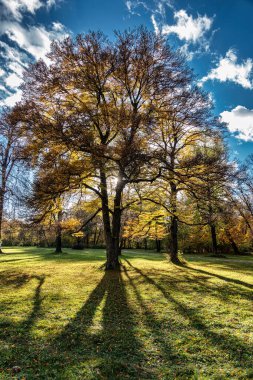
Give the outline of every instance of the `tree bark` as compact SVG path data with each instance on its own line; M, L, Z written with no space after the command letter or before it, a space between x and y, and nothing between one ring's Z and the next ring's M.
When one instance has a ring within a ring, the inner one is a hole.
M100 227L96 237L95 246L97 246L98 245L101 233L101 229Z
M56 239L56 246L55 253L59 254L62 253L62 229L61 225L62 217L62 211L59 211L57 217L57 222Z
M89 248L89 233L87 233L86 238L86 247Z
M3 252L2 249L2 229L3 213L3 198L2 189L0 189L0 245L1 243L0 248L0 254L4 253Z
M118 269L120 265L118 255L119 257L119 239L121 216L121 209L117 207L121 200L121 194L118 193L116 188L116 193L114 203L112 226L111 225L109 209L108 200L108 194L106 176L103 169L100 169L100 184L101 190L102 212L103 222L106 247L106 257L105 270L113 270Z
M211 224L210 227L212 243L212 252L214 255L218 255L218 247L217 243L216 228L214 224Z
M0 189L0 244L1 242L0 249L0 254L4 253L2 250L2 230L3 216L4 202L4 198L6 190L6 182L5 178L6 174L6 171L3 167L2 172L2 185Z
M236 255L240 255L240 253L239 249L232 236L229 230L227 229L225 230L226 234L226 235L230 243L233 250Z
M159 254L161 251L161 240L157 239L156 239L156 250Z
M180 261L178 257L178 220L176 216L172 216L171 218L170 233L170 254L171 260L173 263L178 264Z
M121 254L120 238L121 226L121 217L122 213L121 208L121 200L123 188L121 175L120 177L119 175L118 179L114 201L114 206L112 222L112 237L113 247L116 263L116 267L112 269L114 269L118 268L120 264L119 263L119 257Z
M171 208L172 212L170 228L170 254L171 262L176 263L174 264L179 264L180 262L178 255L178 219L176 215L177 211L177 185L173 182L170 183L171 195Z

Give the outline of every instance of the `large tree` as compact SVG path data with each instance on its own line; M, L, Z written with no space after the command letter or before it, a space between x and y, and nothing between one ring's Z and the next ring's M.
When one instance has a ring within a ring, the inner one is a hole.
M117 34L113 43L109 42L102 33L90 33L84 36L79 36L74 40L68 38L62 42L54 43L49 56L50 66L40 61L29 68L24 79L24 97L18 109L27 131L29 149L39 156L53 152L55 160L68 162L68 173L69 185L86 189L100 199L103 221L107 255L106 269L113 269L119 266L121 219L123 211L126 207L124 195L125 190L135 184L153 183L160 175L162 171L156 145L152 142L158 131L162 112L166 112L169 120L178 105L178 100L191 95L192 75L186 68L180 56L171 50L161 36L148 32L143 27L136 30ZM61 177L56 173L54 180L61 184ZM60 191L66 190L65 180ZM195 107L203 107L201 100ZM175 170L170 166L171 173Z

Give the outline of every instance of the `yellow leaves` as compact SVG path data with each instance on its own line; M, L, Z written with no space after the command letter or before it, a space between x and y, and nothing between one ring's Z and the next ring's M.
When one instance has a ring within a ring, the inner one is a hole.
M77 238L81 238L85 235L84 234L82 231L78 231L80 232L72 233L72 237L73 236Z
M69 218L61 222L61 225L62 229L66 230L71 231L75 230L80 227L80 221L77 219L73 218Z
M165 214L159 211L153 212L144 212L137 216L136 217L132 216L132 218L126 222L123 232L123 237L128 238L143 238L148 237L151 239L157 239L161 240L167 235Z

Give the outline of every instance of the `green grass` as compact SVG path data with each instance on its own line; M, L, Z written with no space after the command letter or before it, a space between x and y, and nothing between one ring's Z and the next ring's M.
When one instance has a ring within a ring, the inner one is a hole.
M87 250L81 251L65 250L66 254L59 256L52 254L52 250L32 248L8 248L5 255L0 255L0 379L57 379L61 380L86 379L220 379L253 379L252 299L253 281L253 257L246 257L221 259L187 256L188 267L178 267L169 263L164 256L154 253L138 251L124 251L122 258L123 270L119 273L105 272L100 268L104 261L104 250ZM19 365L21 372L14 375L11 369Z

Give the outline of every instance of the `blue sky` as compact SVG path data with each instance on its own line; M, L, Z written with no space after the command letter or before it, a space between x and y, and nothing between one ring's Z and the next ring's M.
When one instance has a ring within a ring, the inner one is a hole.
M109 37L113 38L113 30L121 30L144 24L148 29L163 33L175 49L180 49L197 76L200 85L209 92L214 102L215 112L227 123L229 135L228 141L231 151L231 156L243 160L248 154L253 153L253 45L252 41L253 31L253 0L118 0L0 0L0 105L12 105L20 99L21 93L19 86L22 81L22 71L29 61L33 61L39 58L44 58L50 47L51 40L60 39L69 34L85 33L90 30L103 30Z

